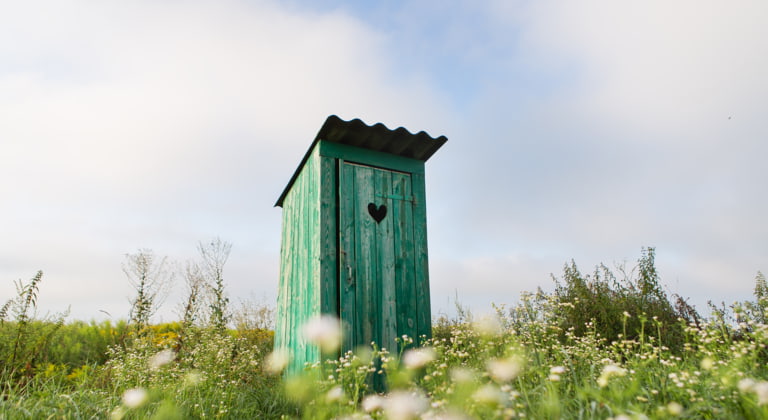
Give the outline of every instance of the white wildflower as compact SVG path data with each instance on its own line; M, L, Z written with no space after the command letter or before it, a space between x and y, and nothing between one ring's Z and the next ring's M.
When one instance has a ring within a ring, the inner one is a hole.
M152 356L150 358L148 362L150 369L155 370L171 362L175 359L176 355L171 349L164 349Z
M183 380L184 386L195 386L203 382L203 375L199 372L194 370L189 372L185 375Z
M749 378L746 378L739 381L737 386L740 391L744 393L747 392L752 391L756 383L753 379Z
M768 381L762 381L757 383L753 386L753 390L758 398L757 404L760 406L768 404Z
M458 412L450 412L452 411L440 412L431 411L426 413L422 416L422 420L471 420L466 415Z
M669 403L666 407L667 412L671 415L675 416L679 416L681 415L683 411L683 407L682 405L674 401Z
M278 374L284 370L288 366L290 359L289 355L286 349L277 349L266 357L265 362L265 367L268 372L274 374Z
M461 367L455 367L450 370L450 378L455 382L460 383L464 383L474 381L475 377L474 373L469 369Z
M387 420L406 420L417 419L419 415L426 411L428 407L428 401L423 395L416 393L412 393L404 391L393 391L387 398L384 408Z
M362 404L362 409L368 413L381 410L385 404L385 399L378 395L368 395L363 399Z
M128 390L124 392L122 398L123 404L127 407L132 409L140 407L145 404L148 400L148 394L146 390L142 388L134 388Z
M550 368L550 374L562 374L566 372L566 368L562 366L555 366Z
M701 360L700 364L701 368L705 370L709 370L713 368L714 366L714 362L712 358L706 357Z
M519 358L515 357L511 357L506 359L495 359L487 361L487 367L491 377L498 382L507 382L512 380L518 376L522 370L522 364Z
M342 338L342 332L340 322L337 318L329 315L323 315L310 320L305 324L303 329L304 335L308 341L319 346L320 350L324 353L332 353L338 350L341 344Z
M598 385L601 387L607 386L608 382L611 377L618 376L618 377L625 376L627 371L623 368L614 364L607 364L603 369L600 376L597 381Z
M405 367L409 369L419 369L424 367L428 364L436 359L436 353L434 349L430 347L423 347L425 348L409 349L403 354L402 361Z
M127 411L126 410L124 406L120 405L115 408L110 414L110 419L113 420L122 420L125 416Z
M330 402L335 402L340 401L344 398L345 394L341 386L335 386L327 392L325 397L327 402L332 403Z
M499 336L502 332L502 325L500 320L497 314L486 314L479 317L473 322L472 326L474 331L483 336L489 337L492 336Z
M483 404L500 404L504 402L504 395L500 389L495 385L491 384L487 384L477 389L473 394L472 397L476 402Z

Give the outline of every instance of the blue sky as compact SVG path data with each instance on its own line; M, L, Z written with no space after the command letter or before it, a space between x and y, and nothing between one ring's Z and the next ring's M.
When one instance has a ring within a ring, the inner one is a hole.
M0 298L13 296L13 282L44 271L40 303L42 312L71 308L73 318L126 317L130 287L120 267L126 254L145 247L180 264L195 257L197 242L219 237L234 244L225 273L233 301L248 297L271 304L276 298L281 210L272 206L325 118L331 114L446 136L450 141L426 164L433 312L451 313L455 298L481 313L493 303L514 303L522 290L552 289L551 273L557 274L571 258L587 273L598 263L632 265L644 246L657 247L657 266L668 291L684 295L701 310L708 299L727 302L750 298L756 272L768 270L767 178L768 42L768 7L761 1L470 1L362 3L341 1L73 2L15 2L0 7ZM173 320L181 281L158 315Z

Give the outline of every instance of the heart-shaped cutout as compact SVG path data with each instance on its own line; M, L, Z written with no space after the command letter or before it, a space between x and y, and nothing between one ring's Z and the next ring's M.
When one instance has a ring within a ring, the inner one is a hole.
M385 205L381 205L377 207L374 203L369 203L368 208L369 213L377 223L380 223L385 217L387 213L387 209Z

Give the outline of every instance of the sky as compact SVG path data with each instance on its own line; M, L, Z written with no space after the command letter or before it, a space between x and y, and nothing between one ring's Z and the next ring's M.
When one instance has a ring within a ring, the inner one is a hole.
M197 244L219 238L233 245L224 273L232 304L245 300L274 305L277 295L281 210L273 206L327 115L448 136L448 141L426 164L430 277L433 315L453 313L456 301L475 312L489 311L492 304L515 304L522 291L551 290L565 263L572 260L587 274L598 264L633 267L645 246L656 248L656 265L666 292L679 294L704 312L707 300L729 303L752 298L755 274L768 271L768 175L765 165L768 148L768 8L766 1L654 0L644 1L469 0L369 2L336 0L108 1L33 1L0 3L0 303L15 295L15 281L26 281L42 269L38 308L40 315L69 311L68 319L126 319L133 290L122 268L127 255L144 248L167 258L170 270L197 258ZM176 320L184 286L178 277L155 320Z

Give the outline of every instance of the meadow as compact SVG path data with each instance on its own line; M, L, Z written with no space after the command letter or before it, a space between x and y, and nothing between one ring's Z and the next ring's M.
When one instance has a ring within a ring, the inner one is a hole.
M153 288L138 284L133 309L127 320L112 322L67 321L64 313L38 320L33 313L43 273L18 286L19 294L0 308L0 419L179 419L204 418L259 419L606 419L768 419L768 289L764 276L758 272L753 299L726 305L711 305L709 316L703 317L682 298L665 294L655 268L653 249L644 249L635 267L629 270L599 266L590 274L582 274L573 262L566 264L553 292L524 293L514 305L496 305L483 315L474 314L457 304L457 316L435 318L432 337L416 348L413 337L401 337L398 349L361 348L339 354L337 322L327 317L305 327L307 335L327 354L323 361L307 366L301 375L283 376L287 356L272 348L271 311L267 308L244 305L232 309L216 271L187 270L206 287L192 288L178 322L159 325L148 323L152 305ZM370 388L375 375L387 383L387 392L376 393Z

